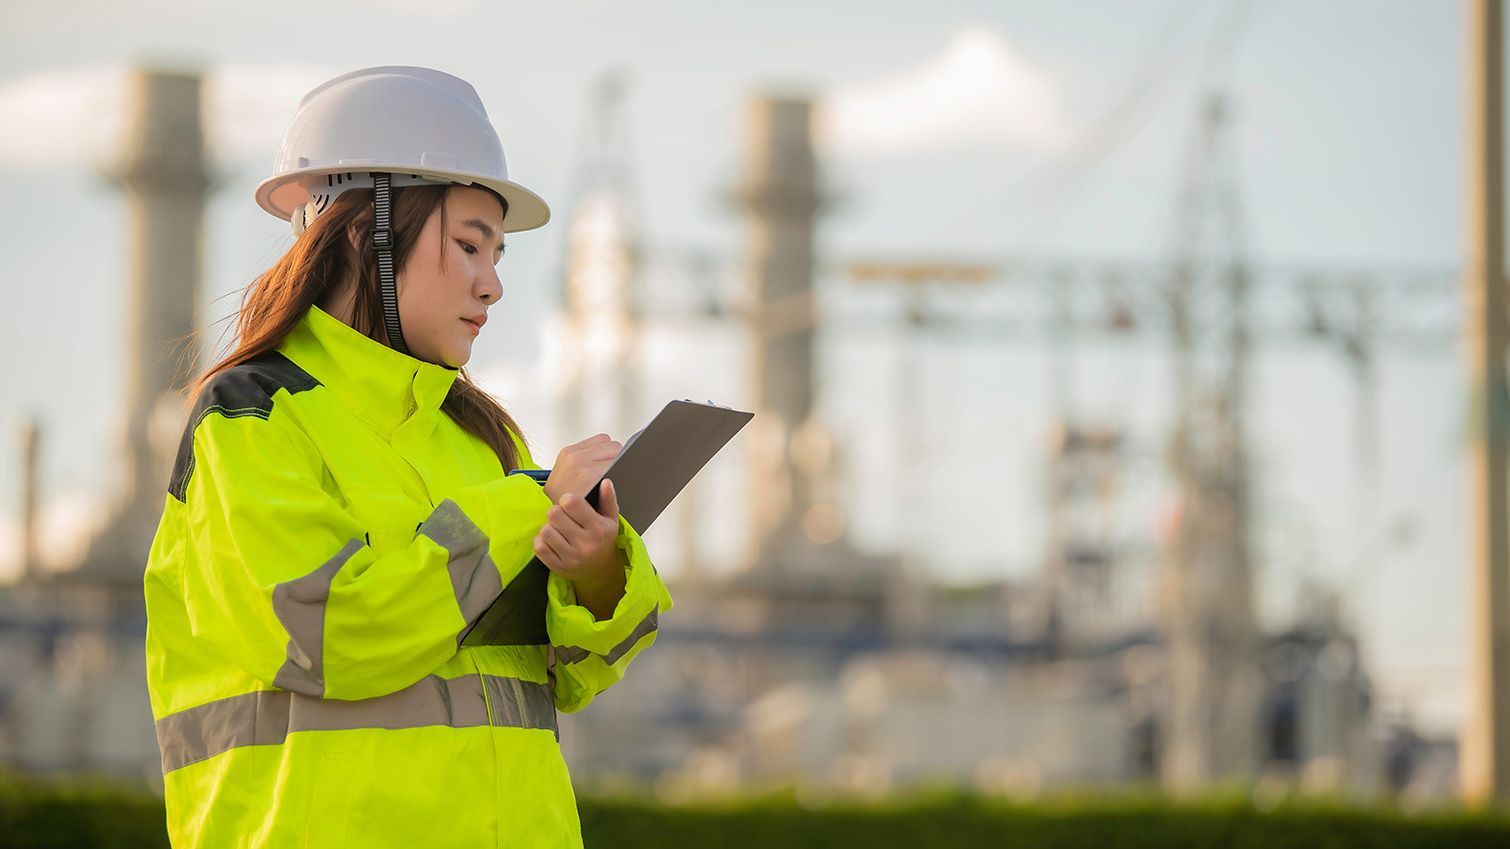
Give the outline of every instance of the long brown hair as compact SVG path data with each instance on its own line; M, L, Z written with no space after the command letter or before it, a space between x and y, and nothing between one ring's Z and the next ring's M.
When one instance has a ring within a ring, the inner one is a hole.
M353 189L342 193L308 227L286 253L247 288L235 320L235 348L193 381L189 393L192 404L209 380L219 373L271 351L294 329L310 307L321 302L344 281L356 275L353 323L356 330L385 344L381 301L374 252L366 235L372 227L372 189ZM519 467L519 458L510 432L525 438L510 414L493 398L476 385L463 367L449 391L441 409L462 428L482 440L494 451L506 473ZM429 216L439 208L443 233L446 225L444 200L450 185L406 187L393 193L392 216L395 268L403 268ZM356 232L360 247L354 250L347 232Z

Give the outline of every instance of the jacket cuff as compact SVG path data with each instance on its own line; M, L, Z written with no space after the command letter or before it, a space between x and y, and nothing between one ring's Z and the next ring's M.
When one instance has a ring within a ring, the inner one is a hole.
M566 656L593 654L603 656L610 665L643 637L658 627L658 614L672 610L673 600L650 560L642 539L622 515L616 545L624 554L627 565L625 590L610 618L600 621L585 607L577 603L574 586L570 580L552 572L547 582L547 630L558 653L565 651Z

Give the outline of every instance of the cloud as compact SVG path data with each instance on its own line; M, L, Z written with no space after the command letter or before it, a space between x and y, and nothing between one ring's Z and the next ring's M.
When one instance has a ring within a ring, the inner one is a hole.
M825 100L818 121L817 143L827 151L840 154L884 154L990 147L1005 145L1044 150L1063 145L1070 136L1056 87L1048 74L1017 55L997 34L980 26L957 32L938 59L889 78L837 87Z
M103 163L114 142L121 137L125 126L125 112L120 100L125 89L126 71L119 68L87 68L37 73L0 82L0 127L21 128L20 132L0 133L0 164L41 168L68 165Z
M209 142L221 160L263 160L270 169L276 147L301 98L314 87L350 69L301 65L228 65L215 68L206 78L206 130Z
M0 165L36 169L61 167L98 168L116 160L128 131L132 69L125 67L89 67L41 72L0 81L0 126L25 128L23 132L0 134ZM298 65L222 65L204 71L202 122L213 161L271 160L277 143L301 96L317 84L338 74L340 69Z

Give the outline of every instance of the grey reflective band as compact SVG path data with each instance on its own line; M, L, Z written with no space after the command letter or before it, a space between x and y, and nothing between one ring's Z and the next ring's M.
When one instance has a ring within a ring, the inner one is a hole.
M155 722L164 774L243 746L281 745L290 733L360 729L403 729L436 726L458 728L487 726L548 729L559 739L551 685L492 675L469 675L449 680L432 675L398 692L363 700L326 700L281 690L258 691L222 699L166 716Z
M605 655L599 656L606 664L613 665L636 645L639 640L658 629L658 609L653 610L644 618L626 638L618 643ZM551 646L558 659L567 664L580 662L594 655L583 648L571 646Z
M336 555L310 574L276 586L272 594L272 606L276 616L290 636L286 661L276 674L273 682L276 687L320 698L324 694L323 643L325 612L333 579L342 566L364 545L362 540L352 539Z
M449 556L448 570L457 603L468 627L482 615L503 591L500 573L489 555L489 539L452 499L445 499L420 526L419 532L446 550ZM457 639L459 644L467 629L463 628Z
M495 726L537 729L548 729L557 733L556 716L552 686L509 677L485 675L483 679Z
M324 696L323 642L325 615L333 580L344 564L365 546L362 539L352 539L333 557L310 574L276 586L271 597L274 613L289 635L286 661L276 674L272 684L283 689L315 697ZM447 551L449 576L458 606L467 625L475 621L503 591L500 573L490 557L488 539L452 499L445 499L420 526L419 532ZM467 628L457 634L458 645Z

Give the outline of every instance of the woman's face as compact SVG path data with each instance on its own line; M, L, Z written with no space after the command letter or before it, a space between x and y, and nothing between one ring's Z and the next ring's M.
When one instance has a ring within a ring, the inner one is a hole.
M500 202L491 192L473 187L452 186L445 196L446 229L443 233L439 206L426 221L418 240L395 279L405 341L414 357L455 368L466 364L489 308L498 303L503 290L495 267L503 252L503 214Z

